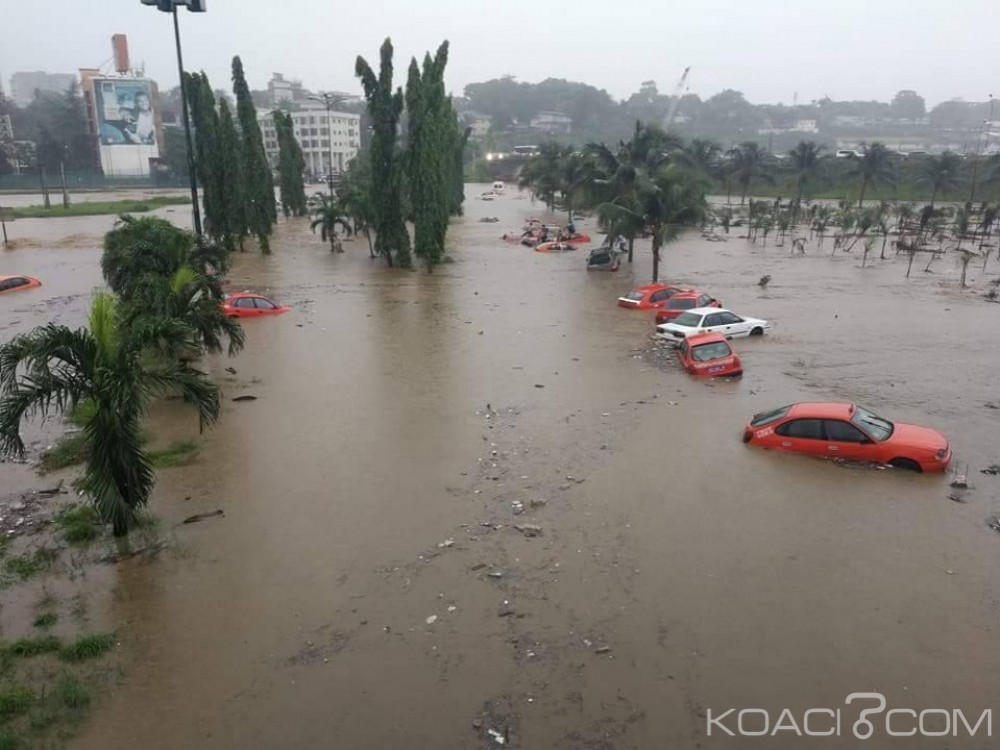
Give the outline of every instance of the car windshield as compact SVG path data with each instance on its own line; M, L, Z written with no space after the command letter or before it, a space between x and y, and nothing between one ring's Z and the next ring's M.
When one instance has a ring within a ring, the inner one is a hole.
M769 411L759 413L754 416L750 424L755 427L767 424L775 421L785 416L789 411L791 407L789 404Z
M693 309L696 305L696 300L690 299L675 299L677 298L669 300L668 307L671 309Z
M696 327L700 325L702 319L702 315L685 312L674 319L673 323L676 325L686 327Z
M856 407L852 417L852 422L877 441L885 441L891 436L894 430L894 426L892 422L880 417L869 411L860 407Z
M642 300L644 295L642 291L634 290L628 293L625 298L631 300L637 301Z
M700 362L704 362L729 356L732 351L726 342L712 342L714 343L705 344L693 347L691 356L694 360Z

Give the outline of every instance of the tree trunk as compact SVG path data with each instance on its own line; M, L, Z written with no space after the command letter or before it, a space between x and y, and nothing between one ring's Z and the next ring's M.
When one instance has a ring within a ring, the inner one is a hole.
M881 247L880 256L880 260L885 260L884 252L886 247L888 235L886 233L883 237L883 242Z
M937 185L935 185L932 194L932 198L930 204L931 208L933 209L935 202L938 189Z
M370 231L367 227L363 230L365 235L369 246L370 258L376 257L375 254L371 236Z
M967 284L966 285L967 270L970 259L967 255L962 261L961 286L962 288L966 288Z
M660 254L660 249L657 243L654 240L653 247L653 266L652 283L657 283L658 281Z
M861 208L863 203L865 193L867 188L868 182L868 178L864 176L862 183L861 191L858 204L858 207Z
M633 262L633 253L634 239L634 235L628 237L628 254L627 259L630 264Z
M908 265L906 274L906 278L909 278L912 266L915 256L915 252L908 252L909 259L908 257Z

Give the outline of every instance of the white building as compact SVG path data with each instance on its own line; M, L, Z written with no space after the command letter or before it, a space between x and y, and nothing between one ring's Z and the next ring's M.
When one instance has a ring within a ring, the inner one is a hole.
M281 73L273 73L272 78L268 83L268 88L271 106L277 106L282 102L286 101L290 102L294 100L294 89L293 82L285 79Z
M324 108L317 106L291 112L295 137L303 151L306 172L312 175L323 175L342 172L356 155L360 146L360 114L332 111L328 112ZM257 113L262 130L266 154L273 168L278 165L279 147L271 111Z
M550 111L542 111L530 120L530 127L538 131L553 133L561 132L568 133L571 131L572 123L572 118L560 112Z

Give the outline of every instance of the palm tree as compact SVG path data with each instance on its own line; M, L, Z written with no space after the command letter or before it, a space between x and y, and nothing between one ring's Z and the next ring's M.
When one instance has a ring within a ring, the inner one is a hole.
M805 189L808 183L817 176L821 166L821 153L824 147L812 141L800 141L795 148L789 151L791 162L791 170L795 177L797 186L796 201L796 207L801 203Z
M933 206L939 192L953 189L959 186L963 180L963 162L959 155L951 151L946 151L938 156L930 156L923 159L920 168L920 174L917 181L923 184L929 184L932 188L932 194L930 205Z
M137 290L151 278L169 279L181 268L189 268L200 274L216 275L225 271L229 254L223 247L204 242L167 221L156 217L136 217L125 215L120 217L114 228L105 235L104 248L101 259L102 273L110 288L125 300L136 298Z
M696 138L691 141L680 156L681 161L696 172L707 178L715 178L718 174L720 165L719 160L721 152L721 147L718 143L709 140Z
M72 329L51 323L15 337L0 347L0 454L25 454L19 427L23 418L39 413L44 417L51 411L64 411L84 401L93 405L92 414L82 429L87 448L87 459L80 487L92 500L101 519L112 526L115 537L125 536L136 522L137 512L147 504L155 481L149 455L142 446L141 425L149 399L158 392L175 392L198 408L201 426L215 422L219 414L219 392L206 375L182 362L151 360L143 355L150 341L175 322L161 321L148 327L120 327L114 296L103 293L95 296L89 319L89 329Z
M859 209L863 204L864 197L869 185L877 185L881 183L895 186L895 171L892 154L885 145L879 142L875 142L866 146L863 155L858 159L855 167L852 171L852 176L861 178L861 189L858 204Z
M329 241L331 252L344 252L336 230L339 225L345 235L351 235L352 227L344 210L343 206L337 198L319 192L315 196L317 204L313 211L313 219L310 225L313 232L319 227L322 241Z
M220 281L216 276L201 273L183 266L170 278L149 277L136 288L136 301L122 304L119 315L125 327L144 326L148 329L159 321L175 321L181 325L163 328L159 337L151 341L151 348L170 358L190 357L202 351L217 354L223 351L223 340L228 339L227 352L231 357L243 349L245 341L244 332L238 321L225 315L221 307L225 297Z
M652 282L656 283L659 278L660 250L666 244L676 239L684 229L699 225L707 213L704 183L676 164L665 164L650 175L641 175L632 201L627 204L623 202L605 204L598 208L606 216L627 218L635 222L640 222L652 236L653 266Z
M520 188L530 188L534 197L540 199L551 212L555 210L557 197L562 183L562 176L565 158L569 151L566 147L554 142L548 142L541 145L538 153L522 166L518 176L518 184Z
M759 178L770 184L774 184L774 178L771 171L767 152L760 147L758 143L748 141L737 146L731 153L731 170L741 189L741 205L745 203L748 194L753 180Z
M370 257L376 257L371 233L375 223L374 208L371 201L370 179L370 163L364 152L352 161L338 189L338 195L344 212L351 222L355 234L364 234L369 247Z

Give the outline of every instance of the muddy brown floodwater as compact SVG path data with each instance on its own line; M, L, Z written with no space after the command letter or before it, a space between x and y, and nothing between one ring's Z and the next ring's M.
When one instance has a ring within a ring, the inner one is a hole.
M706 713L753 707L802 716L809 707L843 708L842 737L804 739L787 732L757 742L769 748L850 747L859 706L844 706L849 693L881 691L891 707L962 709L970 718L999 707L1000 536L984 523L1000 506L1000 479L978 470L1000 460L997 401L999 307L980 297L988 276L972 273L975 290L961 292L950 260L904 281L904 257L861 269L857 258L810 247L804 258L737 238L713 244L694 234L664 250L666 277L707 289L736 311L776 320L774 334L737 344L747 372L741 382L697 382L650 352L651 317L615 307L615 297L649 276L648 248L618 274L586 273L583 252L544 256L497 239L541 209L511 193L496 202L467 201L467 215L448 235L454 261L432 274L385 269L357 238L332 255L301 220L279 226L272 256L239 255L232 286L264 290L295 309L281 318L248 322L246 352L208 364L226 394L224 412L195 465L161 473L152 507L168 528L190 514L224 509L225 516L175 528L171 550L150 562L123 562L111 573L102 620L113 623L123 643L125 675L72 744L77 748L480 748L645 748L738 747L751 741L706 733ZM802 399L855 399L894 419L924 423L947 432L973 486L964 504L949 501L948 478L848 466L751 449L740 443L741 427L754 411ZM50 318L82 319L90 288L99 281L97 247L51 248L39 229L39 244L0 256L4 272L35 272L47 282L38 295L2 299L3 337ZM170 405L153 410L157 433L192 431L190 415ZM107 221L81 218L62 232L99 237ZM988 747L980 736L947 738L947 747ZM866 747L900 747L879 728ZM943 740L910 738L905 747L940 748Z

